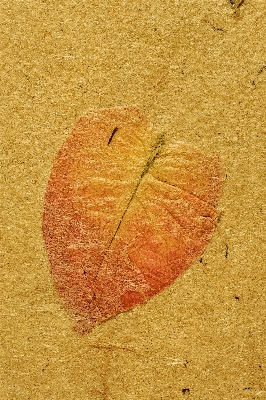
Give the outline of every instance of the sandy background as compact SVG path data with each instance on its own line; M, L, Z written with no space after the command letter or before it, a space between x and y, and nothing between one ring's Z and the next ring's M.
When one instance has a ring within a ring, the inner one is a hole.
M265 243L263 236L265 217L266 44L266 4L264 0L245 0L237 10L228 0L106 1L71 0L59 1L10 0L1 4L1 132L1 290L0 399L106 400L251 399L266 399L266 373L265 350L266 336ZM88 109L136 104L143 109L158 132L167 132L204 150L220 153L227 177L219 208L221 218L215 233L202 258L197 260L184 275L162 293L148 302L99 326L90 334L80 337L72 329L71 322L54 289L41 231L43 198L53 161L60 147L79 119Z

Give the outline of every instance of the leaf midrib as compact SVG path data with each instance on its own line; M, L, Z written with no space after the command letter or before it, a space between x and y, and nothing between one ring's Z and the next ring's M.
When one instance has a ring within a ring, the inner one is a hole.
M145 175L146 175L150 168L153 164L159 153L161 148L165 143L165 134L162 134L157 140L155 144L152 147L152 151L143 169L135 187L129 200L126 206L120 219L116 229L108 245L107 249L104 254L101 262L97 272L96 279L104 261L109 250L112 245L113 242L116 237L121 225L130 206L142 181Z

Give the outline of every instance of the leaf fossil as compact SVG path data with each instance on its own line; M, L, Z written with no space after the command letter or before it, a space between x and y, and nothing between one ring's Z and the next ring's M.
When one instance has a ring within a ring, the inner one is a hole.
M94 325L146 301L171 283L190 266L203 251L210 239L215 226L217 216L216 205L221 193L223 179L218 157L206 155L195 148L165 135L157 136L150 128L145 117L138 108L133 106L98 110L93 110L80 120L59 151L52 169L45 196L43 222L43 233L56 288L66 308L74 321L76 330L81 333L89 332Z

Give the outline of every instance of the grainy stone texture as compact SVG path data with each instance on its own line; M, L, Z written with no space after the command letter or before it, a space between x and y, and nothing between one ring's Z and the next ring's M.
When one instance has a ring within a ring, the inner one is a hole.
M265 242L263 234L265 216L266 46L266 5L264 1L246 0L238 8L228 0L192 1L150 1L133 2L72 0L56 2L27 0L21 1L10 0L1 4L1 91L0 114L2 126L1 139L1 301L0 398L9 400L48 399L168 400L188 398L205 400L264 398L266 394L265 379ZM80 118L90 109L104 108L137 104L152 123L156 133L165 133L208 152L220 154L226 174L223 194L219 203L220 220L211 241L203 255L174 283L147 303L108 321L81 337L72 330L72 324L54 288L42 235L42 216L45 189L56 154Z

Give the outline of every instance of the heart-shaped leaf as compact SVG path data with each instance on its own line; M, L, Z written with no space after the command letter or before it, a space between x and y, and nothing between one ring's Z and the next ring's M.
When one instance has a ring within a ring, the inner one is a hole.
M81 119L57 155L46 191L43 222L43 231L54 280L58 292L75 323L78 332L87 332L96 324L144 302L167 286L186 270L203 251L210 239L215 226L217 214L215 206L220 195L222 184L222 175L217 157L205 155L195 148L163 135L155 135L149 127L145 117L137 107L119 107L110 109L92 111Z

